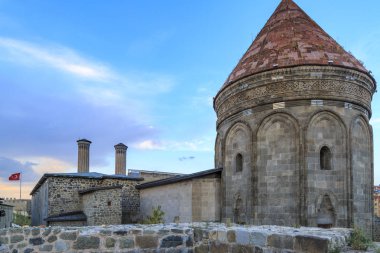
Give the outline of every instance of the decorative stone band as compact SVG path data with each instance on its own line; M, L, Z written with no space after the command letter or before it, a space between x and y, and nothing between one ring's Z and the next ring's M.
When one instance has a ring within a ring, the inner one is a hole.
M371 115L371 102L373 94L376 89L376 84L372 78L365 74L354 70L336 67L310 66L304 66L285 69L274 70L252 76L237 82L221 90L217 95L214 101L214 108L217 113L219 123L232 115L245 110L259 106L288 101L307 100L321 100L342 101L358 105L365 108L368 112L369 116Z
M233 121L241 117L261 112L268 110L276 110L294 107L303 106L314 106L318 107L327 106L333 106L341 108L345 108L351 110L357 110L369 117L369 111L365 108L359 105L354 104L342 101L326 100L314 99L309 100L300 100L281 102L263 105L258 106L240 111L238 111L234 114L230 114L225 117L221 118L217 120L217 127L219 127L223 124L228 122Z

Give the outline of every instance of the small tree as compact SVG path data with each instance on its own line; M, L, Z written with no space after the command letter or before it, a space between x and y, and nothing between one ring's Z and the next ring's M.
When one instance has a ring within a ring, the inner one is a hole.
M354 227L354 229L349 240L349 245L355 250L367 250L368 247L372 245L372 244L371 240L367 238L363 231L359 228L358 227Z
M151 216L147 216L147 219L143 222L146 224L159 224L164 222L163 219L163 218L165 214L161 209L161 206L159 206L155 208L153 206L152 210L152 214Z
M30 218L29 217L24 215L20 213L14 213L13 219L13 223L21 226L26 226L26 225L30 226L31 222Z

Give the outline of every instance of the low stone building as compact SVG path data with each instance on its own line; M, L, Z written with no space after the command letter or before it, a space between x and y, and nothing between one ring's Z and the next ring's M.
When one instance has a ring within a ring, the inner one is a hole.
M152 209L160 206L162 211L164 211L164 218L165 222L190 222L205 221L209 222L220 221L220 182L222 169L213 169L192 174L173 177L156 181L143 183L135 187L140 190L140 213L144 219L152 213Z
M13 209L14 207L10 205L2 203L0 203L0 229L3 228L7 228L12 226L13 218Z
M16 213L21 214L25 216L31 216L31 200L29 199L23 199L9 198L5 198L3 202L6 204L13 206L15 206L14 207L13 211Z
M140 199L139 190L135 187L144 180L138 171L133 172L131 176L119 173L126 173L126 154L127 146L121 143L115 146L116 159L115 166L115 175L110 175L94 172L89 172L89 149L91 142L86 139L78 140L78 173L48 173L43 175L31 192L32 198L31 209L32 207L32 225L51 225L70 226L120 224L135 223L141 219L140 208ZM153 176L159 175L159 178L172 177L174 173L152 172ZM149 175L149 171L144 171L144 175Z

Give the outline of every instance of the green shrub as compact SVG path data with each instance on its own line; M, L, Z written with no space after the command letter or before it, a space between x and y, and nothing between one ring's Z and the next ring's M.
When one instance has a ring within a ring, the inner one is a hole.
M164 218L165 213L161 210L161 206L159 206L155 208L152 208L152 215L147 217L147 218L148 219L144 220L144 224L157 224L164 223L163 216Z
M13 216L13 223L21 226L26 226L26 225L30 226L31 225L31 221L29 217L18 213L14 213Z
M349 246L350 246L355 250L367 250L369 246L373 245L372 244L371 240L367 238L363 231L360 228L356 227L355 227L353 231L349 240Z
M328 253L341 253L341 248L337 246L332 249L328 251L330 252Z

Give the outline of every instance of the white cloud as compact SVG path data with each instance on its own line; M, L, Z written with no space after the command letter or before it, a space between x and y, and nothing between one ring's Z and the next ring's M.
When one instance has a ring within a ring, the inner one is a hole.
M34 171L40 175L42 175L45 173L62 173L70 171L71 169L76 167L76 165L51 157L42 156L39 156L35 157L20 157L16 158L18 161L23 162L27 162L32 163L32 167L33 171Z
M23 41L0 37L0 47L4 49L12 55L12 60L22 61L25 63L34 64L37 62L64 72L83 78L96 81L108 81L113 80L116 76L112 71L103 64L87 60L68 48L60 46L41 46Z
M209 138L199 138L201 139L196 139L188 141L162 141L146 140L133 144L132 146L138 149L145 150L154 150L177 151L204 151L208 152L213 150L213 141Z

